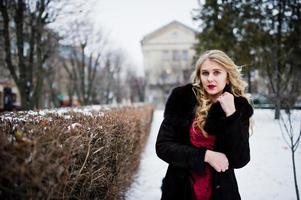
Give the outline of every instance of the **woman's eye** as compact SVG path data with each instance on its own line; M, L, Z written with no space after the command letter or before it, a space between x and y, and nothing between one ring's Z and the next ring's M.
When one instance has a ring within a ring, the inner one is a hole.
M203 77L204 76L208 76L210 74L207 72L202 72Z
M214 71L214 75L219 75L220 73L220 71Z

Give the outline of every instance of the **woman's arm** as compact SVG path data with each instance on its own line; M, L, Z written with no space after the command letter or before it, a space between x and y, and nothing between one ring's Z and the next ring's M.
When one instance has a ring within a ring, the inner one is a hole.
M249 136L249 118L247 117L243 117L241 112L240 111L236 111L236 112L226 118L225 123L225 134L223 138L223 146L224 152L229 160L229 164L231 168L240 168L246 165L250 160Z
M223 151L226 155L229 160L230 167L235 168L240 168L246 165L250 161L249 138L249 117L253 114L253 110L251 106L245 98L241 97L237 97L235 101L233 95L225 91L221 96L217 98L226 116L224 123L225 134L222 141Z
M215 170L219 172L223 172L227 170L229 166L229 162L225 154L207 149L203 147L198 148L191 146L179 144L176 139L175 134L174 125L168 124L167 120L164 120L161 125L158 136L156 144L156 152L159 158L170 164L180 167L185 168L191 169L191 170L195 171L201 175L203 172L205 166L204 162L206 162L212 166Z
M156 143L156 152L159 158L172 165L187 169L192 170L200 174L203 174L205 164L204 160L206 149L204 148L198 148L191 145L186 141L189 140L189 126L190 120L188 120L194 116L189 116L196 102L191 86L182 86L174 89L168 99L165 108L164 115L164 119L160 127ZM188 140L184 141L183 142L183 138ZM187 136L182 136L187 133Z
M188 145L181 144L176 136L175 128L176 129L178 128L174 125L169 123L167 119L164 119L159 130L159 132L156 143L156 152L159 158L170 164L178 167L185 168L192 170L198 173L198 174L202 174L204 170L205 162L204 163L206 148L199 148Z

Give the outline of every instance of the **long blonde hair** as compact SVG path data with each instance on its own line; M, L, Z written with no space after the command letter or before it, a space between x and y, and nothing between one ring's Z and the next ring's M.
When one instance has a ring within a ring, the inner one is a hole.
M196 62L195 69L191 76L192 86L193 84L193 90L198 102L198 106L196 112L196 119L194 122L193 126L199 128L202 132L205 137L207 137L207 133L203 130L208 113L208 111L212 104L213 103L203 86L201 80L201 75L200 71L203 63L207 60L213 61L219 64L226 70L228 79L231 86L231 91L234 96L242 96L247 98L244 92L246 85L247 85L242 79L240 71L240 67L236 65L230 57L226 55L223 51L219 50L210 50L203 53Z

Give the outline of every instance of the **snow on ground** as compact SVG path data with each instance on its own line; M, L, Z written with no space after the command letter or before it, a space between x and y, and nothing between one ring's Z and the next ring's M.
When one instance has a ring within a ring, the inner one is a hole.
M280 129L278 121L273 120L274 112L271 110L264 110L256 109L253 117L255 122L253 134L250 138L251 160L249 164L243 168L236 171L241 196L243 200L294 200L296 199L292 168L291 155L290 151L283 139ZM132 185L127 194L127 200L156 200L160 199L161 192L160 188L162 179L164 176L167 168L167 164L156 156L155 151L155 144L157 133L163 118L163 111L157 109L154 113L153 122L150 135L144 151L142 155L138 172ZM301 189L301 146L300 146L295 154L297 169L297 175L300 193ZM301 115L301 111L294 113L295 130L300 130Z
M141 156L140 165L135 180L127 194L127 200L159 200L161 196L161 190L160 188L162 179L164 176L167 169L167 164L156 156L155 149L155 144L158 131L161 123L163 119L163 111L156 110L153 117L153 121L150 134L144 151Z

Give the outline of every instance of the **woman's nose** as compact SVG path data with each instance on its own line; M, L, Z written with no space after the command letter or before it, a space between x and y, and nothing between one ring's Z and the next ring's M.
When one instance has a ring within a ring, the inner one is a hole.
M213 75L210 73L208 76L207 80L210 82L213 81Z

